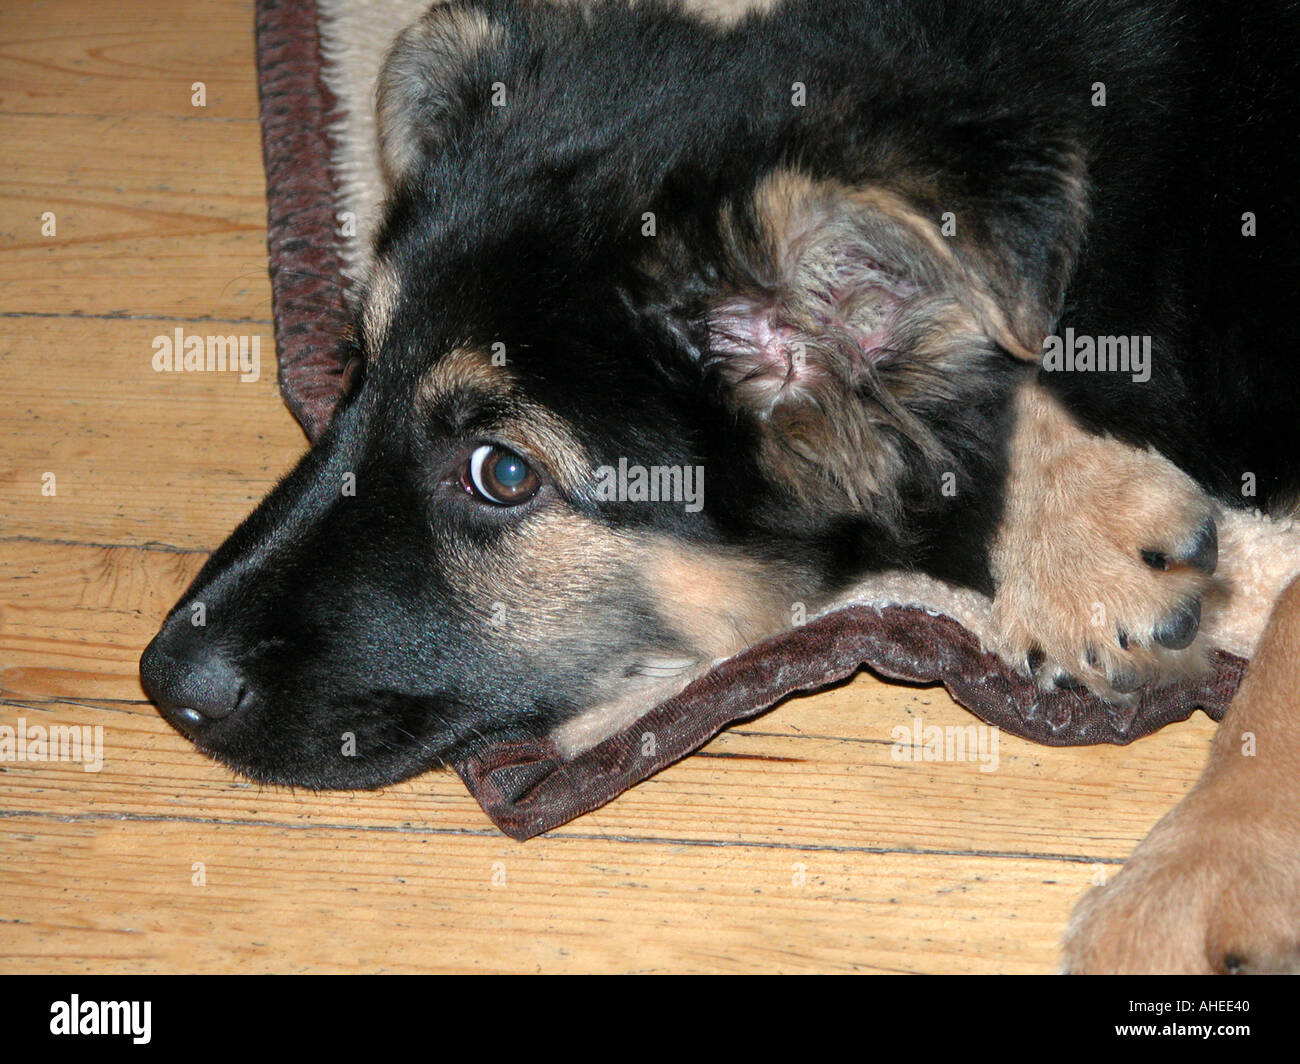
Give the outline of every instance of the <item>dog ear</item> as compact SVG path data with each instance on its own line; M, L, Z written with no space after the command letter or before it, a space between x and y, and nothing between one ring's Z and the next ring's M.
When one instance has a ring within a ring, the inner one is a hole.
M438 142L457 109L461 93L468 84L465 76L476 58L502 45L506 38L505 28L476 6L454 3L434 6L400 34L387 55L377 83L378 133L382 168L390 186L399 184Z
M1058 255L1051 280L1027 281L1019 253L945 233L941 213L919 208L913 198L879 186L851 187L780 170L762 181L750 198L724 209L720 228L722 276L706 312L709 364L729 406L757 425L760 460L768 473L802 500L839 511L902 506L897 489L917 452L943 469L949 448L935 424L973 415L995 383L1012 379L1015 359L1037 363L1044 338L1054 325L1074 251Z

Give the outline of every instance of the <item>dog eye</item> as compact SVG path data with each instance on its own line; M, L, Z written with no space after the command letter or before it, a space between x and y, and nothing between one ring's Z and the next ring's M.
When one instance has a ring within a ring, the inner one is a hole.
M350 397L358 390L364 377L364 360L358 356L354 356L347 362L342 374L342 384L344 397Z
M467 465L468 486L485 501L502 506L517 505L531 498L540 485L540 478L518 454L496 445L481 445L474 450Z

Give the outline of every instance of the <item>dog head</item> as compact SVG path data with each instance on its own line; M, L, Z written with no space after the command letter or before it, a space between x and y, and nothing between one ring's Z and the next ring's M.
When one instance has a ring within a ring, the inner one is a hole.
M370 277L345 344L348 390L323 438L205 565L142 658L142 680L166 716L203 750L255 779L323 787L374 787L438 766L491 739L549 733L566 753L590 747L734 652L795 622L865 569L908 565L987 590L987 540L997 519L1004 414L1011 389L1054 316L1070 253L1024 252L1027 230L1079 225L1070 166L1052 169L1040 203L968 188L930 165L943 150L886 126L861 136L871 99L827 95L819 118L796 110L757 72L784 53L756 26L713 28L656 5L548 8L487 2L438 7L398 39L380 83L381 146L392 190ZM972 204L960 235L943 233L941 205Z

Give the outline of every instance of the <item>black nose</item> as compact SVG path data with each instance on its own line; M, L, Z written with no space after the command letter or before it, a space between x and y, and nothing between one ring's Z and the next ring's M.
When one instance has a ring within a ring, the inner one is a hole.
M141 682L146 693L167 720L189 737L194 738L212 724L230 716L248 701L249 690L243 676L202 627L192 627L182 613L168 622L143 653L140 665Z

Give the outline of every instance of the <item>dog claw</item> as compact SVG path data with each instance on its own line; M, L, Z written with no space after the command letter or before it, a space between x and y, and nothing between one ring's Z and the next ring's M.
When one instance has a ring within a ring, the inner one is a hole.
M1218 550L1217 526L1213 517L1208 517L1198 531L1190 551L1183 560L1188 565L1208 575L1213 574L1217 568Z
M1144 549L1139 552L1144 563L1156 571L1166 571L1175 565L1185 565L1207 575L1213 574L1217 568L1218 554L1217 525L1213 517L1208 517L1200 526L1186 551L1172 556L1167 552L1156 549Z
M1164 571L1168 570L1170 566L1168 556L1163 552L1155 550L1144 549L1140 553L1143 562L1153 569Z
M1156 642L1169 649L1180 650L1190 646L1197 633L1201 617L1201 604L1199 600L1194 600L1181 608L1175 613L1165 618L1153 633Z
M1045 659L1045 654L1041 647L1035 645L1028 650L1026 658L1026 666L1031 677L1037 674Z
M1125 670L1115 674L1109 678L1110 685L1117 692L1124 694L1130 694L1135 692L1143 686L1142 678L1137 672Z

